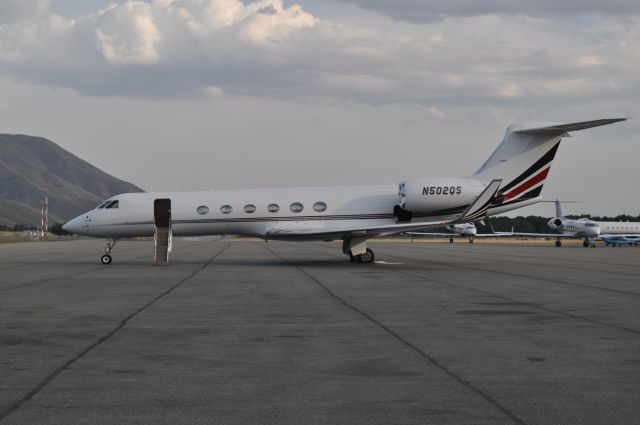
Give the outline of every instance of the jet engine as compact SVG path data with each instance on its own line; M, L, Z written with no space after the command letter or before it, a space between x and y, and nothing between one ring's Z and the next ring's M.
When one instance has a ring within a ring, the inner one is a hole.
M551 228L556 229L560 229L563 227L564 223L562 219L560 218L554 218L550 220L549 219L548 226Z
M409 221L415 213L436 213L436 215L448 215L465 209L482 191L485 186L480 182L472 179L458 178L423 178L402 181L398 187L398 203L394 209L394 214L399 221Z

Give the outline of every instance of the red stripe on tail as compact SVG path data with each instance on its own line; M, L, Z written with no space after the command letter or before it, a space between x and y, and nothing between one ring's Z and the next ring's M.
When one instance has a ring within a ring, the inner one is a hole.
M515 197L529 189L535 185L545 180L551 167L548 167L533 177L510 192L506 194L504 200L507 201Z

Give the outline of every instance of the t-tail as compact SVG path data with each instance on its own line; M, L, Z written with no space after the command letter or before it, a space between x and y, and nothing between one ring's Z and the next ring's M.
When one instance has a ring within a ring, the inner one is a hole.
M569 132L606 125L626 120L626 118L615 118L564 124L544 123L532 123L511 125L507 130L502 142L478 171L470 177L487 184L496 179L502 179L502 184L490 209L492 214L535 203L541 200L541 192L549 172L553 160L563 137L568 137Z
M556 218L564 219L564 216L562 211L561 202L559 199L554 200L555 204Z

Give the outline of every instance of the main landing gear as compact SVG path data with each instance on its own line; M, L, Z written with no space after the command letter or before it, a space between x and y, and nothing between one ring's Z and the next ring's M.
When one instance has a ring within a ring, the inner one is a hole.
M367 248L365 253L356 255L353 255L350 250L348 253L351 262L364 263L370 264L374 263L375 256L373 251L369 248Z
M110 254L117 241L116 239L107 239L106 246L104 252L104 254L102 255L100 260L103 265L107 265L111 263L112 262L112 258Z
M351 262L363 263L370 264L374 263L375 256L373 250L366 247L366 238L347 238L343 239L342 249L344 254L348 255Z
M555 242L555 246L557 247L561 247L562 245L560 238L557 238Z

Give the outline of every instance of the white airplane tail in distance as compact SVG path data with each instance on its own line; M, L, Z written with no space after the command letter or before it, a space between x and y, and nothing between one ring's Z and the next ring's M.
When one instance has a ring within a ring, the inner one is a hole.
M266 240L342 240L342 251L354 262L373 263L375 254L367 246L367 239L405 232L470 222L542 201L541 192L561 140L570 132L620 122L626 118L615 118L565 124L536 123L511 125L507 130L503 140L476 173L466 177L427 177L404 180L398 184L374 186L291 188L182 192L131 193L113 196L95 208L67 222L63 228L71 233L107 238L107 245L100 261L104 264L112 263L111 251L118 238L155 236L155 262L162 265L168 262L172 236L241 235L260 237Z

